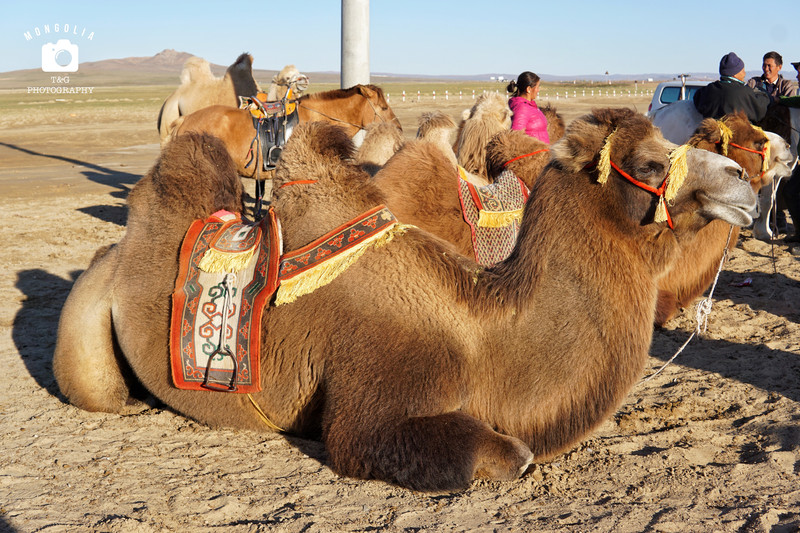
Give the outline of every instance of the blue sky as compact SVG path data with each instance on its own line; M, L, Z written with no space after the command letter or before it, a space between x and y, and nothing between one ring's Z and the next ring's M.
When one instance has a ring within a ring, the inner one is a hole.
M372 0L370 7L370 71L403 74L450 75L496 73L517 73L523 70L566 77L595 74L618 74L715 72L721 55L734 50L745 62L749 74L759 73L763 53L775 49L784 56L784 74L794 78L791 61L800 61L800 4L794 1L766 4L735 0L726 2L673 0L655 3L641 0L553 0L546 2L494 2L467 0ZM292 62L303 72L340 70L340 0L216 2L201 1L93 1L7 0L3 2L0 29L0 72L41 66L41 45L66 37L79 47L81 62L133 56L151 56L166 48L188 52L222 65L230 64L242 51L253 53L255 67L276 70ZM51 35L35 36L35 28L43 29L50 24ZM53 30L56 23L63 29L59 36ZM70 34L63 34L64 24L70 25ZM24 33L31 32L33 39L25 40Z

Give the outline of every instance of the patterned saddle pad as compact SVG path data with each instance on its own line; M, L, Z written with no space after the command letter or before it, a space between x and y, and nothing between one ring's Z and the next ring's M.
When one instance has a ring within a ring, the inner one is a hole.
M490 266L505 259L511 253L518 235L524 206L529 194L527 187L511 170L507 169L502 172L495 182L483 187L477 187L464 179L464 169L459 166L459 193L464 219L471 228L473 246L476 260L481 265Z
M176 387L189 390L220 390L247 393L261 390L259 357L260 351L261 317L265 305L277 288L281 241L274 212L271 208L259 224L244 224L239 215L224 211L217 212L207 219L195 221L189 228L180 251L178 279L173 293L170 344L172 377Z

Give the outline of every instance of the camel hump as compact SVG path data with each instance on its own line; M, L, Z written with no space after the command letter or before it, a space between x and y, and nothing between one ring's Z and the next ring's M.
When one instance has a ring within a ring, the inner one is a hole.
M199 81L210 80L214 78L210 68L210 64L204 59L197 57L190 57L185 63L180 76L181 84L184 85L197 82Z
M253 59L249 53L243 53L239 55L235 62L228 67L227 71L243 71L249 73L251 72Z

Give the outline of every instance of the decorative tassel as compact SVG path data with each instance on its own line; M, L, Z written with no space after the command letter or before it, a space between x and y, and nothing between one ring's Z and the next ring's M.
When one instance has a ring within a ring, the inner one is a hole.
M602 184L606 183L610 174L611 166L610 162L611 158L611 146L613 137L617 130L615 129L612 133L608 135L602 148L599 154L599 159L597 167L598 169L598 183Z
M666 186L666 189L663 195L663 199L671 203L675 198L679 189L683 184L688 174L687 153L691 147L685 144L675 149L670 155L670 161L669 180Z
M728 150L729 144L733 136L732 130L725 124L724 120L718 120L717 123L719 128L721 140L722 148L722 155L728 156Z
M238 272L245 269L253 257L255 252L258 248L256 245L247 250L240 252L223 252L213 248L209 248L204 254L198 265L199 270L209 273L221 273Z
M516 209L518 210L504 211L490 211L480 210L477 224L479 227L494 228L506 227L512 225L515 221L518 222L522 220L523 209Z
M771 145L768 139L764 147L764 151L762 159L763 159L762 164L762 174L768 171L771 158L770 151L771 153ZM763 129L757 126L752 127L760 133L764 135Z
M330 283L359 259L370 246L380 247L388 243L396 236L404 234L411 225L395 224L372 236L355 246L330 259L328 259L314 267L286 280L281 280L277 293L275 302L276 306L293 302L298 298Z
M664 222L668 220L667 214L667 210L665 200L663 196L660 196L658 202L654 217L655 223Z

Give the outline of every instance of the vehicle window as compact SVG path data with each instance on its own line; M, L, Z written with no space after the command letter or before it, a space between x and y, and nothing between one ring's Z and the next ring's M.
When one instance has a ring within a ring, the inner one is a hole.
M660 99L663 104L669 104L678 101L680 98L681 87L664 87L661 94ZM701 87L695 86L686 86L685 89L686 99L692 99L695 92Z

